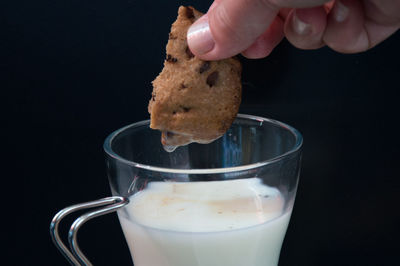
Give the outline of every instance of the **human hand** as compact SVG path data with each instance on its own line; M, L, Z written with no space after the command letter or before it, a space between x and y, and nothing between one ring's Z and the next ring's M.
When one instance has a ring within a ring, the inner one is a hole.
M240 53L249 58L262 58L268 56L285 36L294 46L303 49L316 49L326 45L336 51L344 53L355 53L365 51L380 43L398 30L400 25L400 0L337 0L333 1L321 0L214 0L207 13L192 25L188 32L188 45L194 54L205 60L216 60L226 58Z

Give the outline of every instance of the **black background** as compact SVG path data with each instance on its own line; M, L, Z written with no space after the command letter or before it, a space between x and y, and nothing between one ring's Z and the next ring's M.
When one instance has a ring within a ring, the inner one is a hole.
M4 265L68 265L51 241L48 228L51 218L60 209L72 204L92 200L110 195L105 169L102 143L106 136L114 130L131 123L148 118L146 106L151 94L151 82L161 69L170 25L176 17L177 7L181 4L192 5L205 12L211 1L139 1L129 0L111 1L42 0L38 1L0 1L0 57L3 118L2 126L5 136L2 141L3 219L12 223L1 228L6 237ZM280 265L395 265L398 260L400 169L398 122L399 118L399 54L400 36L399 32L379 46L363 54L345 55L336 53L327 48L314 51L300 51L283 41L268 58L261 60L242 60L244 85L241 112L269 117L283 121L299 129L304 137L303 167L294 211L281 254ZM81 230L79 238L81 247L95 265L131 265L130 257L115 214L90 221ZM66 232L67 219L62 231Z

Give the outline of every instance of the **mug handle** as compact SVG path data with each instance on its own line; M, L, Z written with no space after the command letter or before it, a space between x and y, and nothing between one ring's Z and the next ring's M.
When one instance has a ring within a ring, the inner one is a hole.
M69 261L71 265L86 265L90 266L92 265L82 252L79 247L77 239L77 235L78 231L82 225L91 219L99 216L113 212L129 203L129 199L119 196L114 196L78 204L67 207L58 212L53 218L50 225L50 234L53 242L63 255ZM69 230L68 237L70 249L68 249L60 238L58 230L59 224L64 217L76 211L91 208L97 208L82 215L74 221Z

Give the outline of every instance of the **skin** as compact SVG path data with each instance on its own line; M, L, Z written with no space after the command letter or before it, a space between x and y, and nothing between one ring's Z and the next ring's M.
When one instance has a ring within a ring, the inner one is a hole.
M370 49L386 39L398 30L400 26L400 0L337 0L333 1L319 0L215 0L205 16L200 19L195 24L199 23L208 24L211 38L207 44L200 43L188 33L188 43L191 50L194 54L204 60L215 60L227 58L241 53L248 58L262 58L268 56L284 37L296 47L303 49L317 49L324 46L328 46L335 51L343 53L358 53Z

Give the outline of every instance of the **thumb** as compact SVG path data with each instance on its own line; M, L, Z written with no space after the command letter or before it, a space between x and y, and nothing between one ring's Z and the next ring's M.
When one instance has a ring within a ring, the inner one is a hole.
M205 60L216 60L233 56L243 51L254 43L259 36L266 31L269 26L274 20L279 10L278 7L265 0L216 0L206 15L199 19L189 28L187 36L189 48L197 56Z

